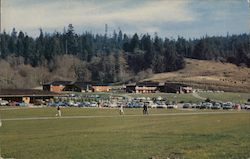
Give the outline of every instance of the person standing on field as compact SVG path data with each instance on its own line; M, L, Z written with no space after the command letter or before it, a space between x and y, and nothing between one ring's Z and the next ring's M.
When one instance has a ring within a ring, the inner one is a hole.
M56 114L60 117L61 117L61 113L60 106L57 107L58 114Z
M144 103L143 108L143 113L144 115L148 115L148 107L146 103Z
M121 105L120 108L120 115L124 115L123 105Z

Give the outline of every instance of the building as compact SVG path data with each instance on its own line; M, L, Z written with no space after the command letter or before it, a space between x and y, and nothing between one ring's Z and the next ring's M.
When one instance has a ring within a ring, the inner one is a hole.
M33 103L37 101L35 100L42 100L44 101L53 99L54 97L58 97L63 96L63 95L56 93L48 91L37 90L29 89L0 89L0 97L1 99L6 100L10 102L23 102L28 104L29 103Z
M192 93L192 87L189 86L185 84L180 83L176 83L166 82L164 86L161 91L163 92L170 93Z
M192 93L193 91L192 87L188 86L183 86L181 87L180 88L180 93Z
M62 90L66 87L65 86L70 84L72 82L70 81L54 81L49 83L43 84L43 89L44 91L59 92L64 91Z
M77 81L75 82L71 82L70 84L66 85L64 89L63 90L63 91L67 91L80 92L89 92L93 91L91 89L91 85L92 87L91 83L87 82L83 82Z
M99 84L92 82L85 82L78 81L74 82L70 82L72 83L66 85L63 89L63 91L67 91L82 92L109 92L111 90L111 86L110 86L106 84Z
M93 84L91 87L92 92L109 92L111 89L111 87L106 84Z
M158 92L173 93L192 93L192 87L190 87L184 84L178 83L168 83L150 82L142 82L138 83L130 84L126 85L126 92L131 93L154 93Z
M160 83L156 82L139 82L141 83L131 84L127 85L126 88L126 92L131 93L154 93L159 92L159 89Z

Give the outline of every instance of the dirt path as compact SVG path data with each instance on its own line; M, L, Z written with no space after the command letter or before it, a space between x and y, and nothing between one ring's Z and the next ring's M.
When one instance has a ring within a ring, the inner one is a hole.
M203 100L206 100L206 98L199 96L200 95L196 93L198 92L193 92L192 94L195 98Z
M200 99L205 101L207 98L201 97L197 92L193 92L192 94L195 98ZM219 102L221 103L223 101L213 99L209 99L212 101Z

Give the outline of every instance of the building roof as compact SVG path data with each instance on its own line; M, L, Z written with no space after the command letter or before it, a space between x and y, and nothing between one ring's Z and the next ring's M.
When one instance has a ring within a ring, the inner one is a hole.
M14 97L31 96L64 96L61 94L48 91L39 90L29 89L0 89L0 97Z
M55 85L59 86L57 85L72 86L74 85L81 88L83 87L86 87L87 85L94 86L109 86L109 84L103 83L94 82L90 82L74 81L54 81L52 82L51 82L43 84L44 85Z
M74 86L79 88L84 89L89 85L90 85L90 82L86 82L76 81L77 82L73 82L67 86Z
M110 86L107 84L92 84L92 86Z
M167 82L166 81L165 86L172 89L179 90L181 86L182 87L187 87L187 85L180 83L173 83Z
M151 87L155 87L159 86L159 82L156 82L146 81L144 82L136 83L137 86L142 86Z
M43 84L45 85L57 85L55 86L64 85L65 86L70 84L73 82L71 81L55 81L47 83Z

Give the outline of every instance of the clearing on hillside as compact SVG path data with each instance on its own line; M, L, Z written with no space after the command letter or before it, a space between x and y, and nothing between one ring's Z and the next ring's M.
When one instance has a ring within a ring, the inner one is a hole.
M195 87L200 88L214 90L221 90L234 92L238 91L243 92L250 92L250 68L244 67L239 67L233 64L212 61L202 60L186 59L186 67L181 70L173 72L156 74L145 80L149 80L163 82L167 81L170 82L180 82L188 84Z

